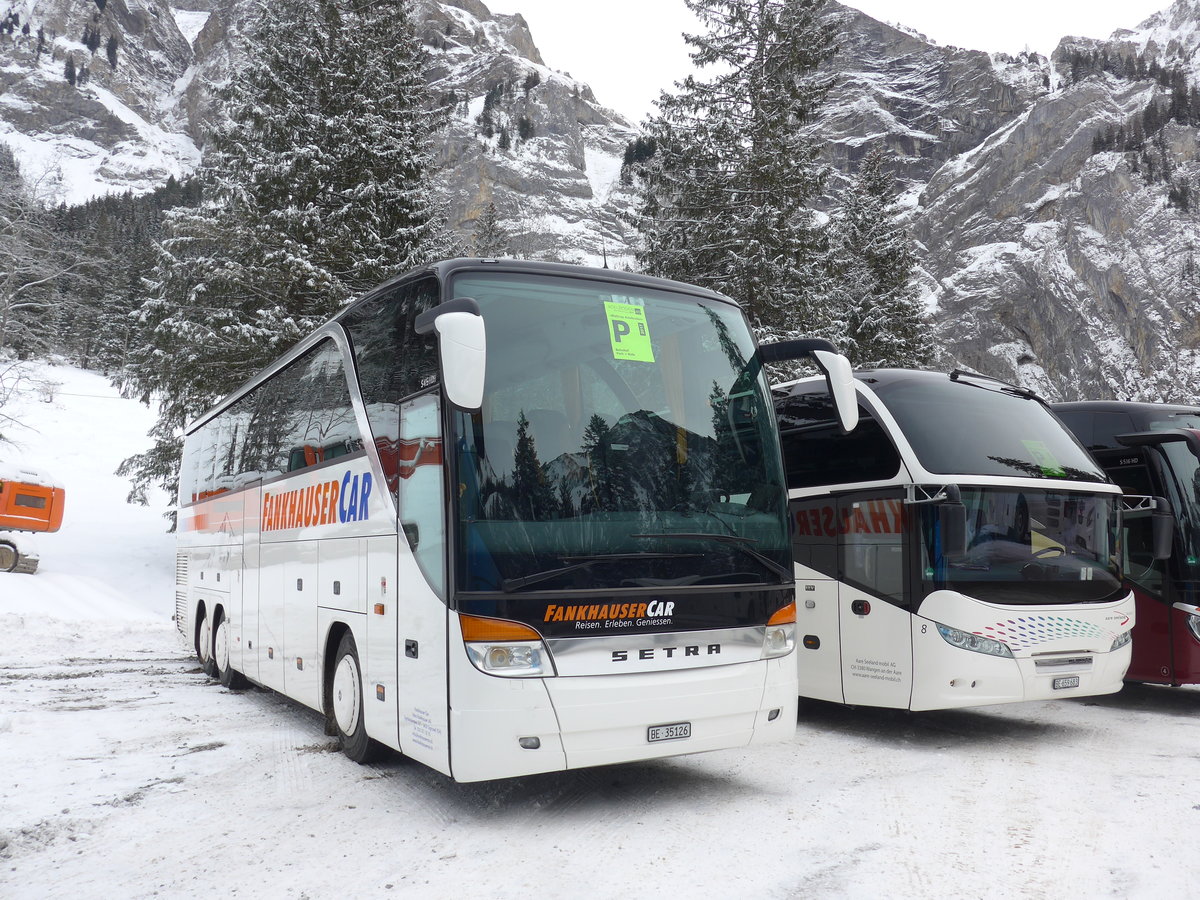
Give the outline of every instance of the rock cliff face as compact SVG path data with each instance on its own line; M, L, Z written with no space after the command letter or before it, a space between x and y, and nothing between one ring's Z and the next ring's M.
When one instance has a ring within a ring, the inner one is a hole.
M1135 29L1118 31L1109 41L1064 38L1051 61L1033 54L993 55L941 46L842 6L831 11L839 26L840 51L833 64L838 79L818 129L839 182L873 146L886 146L907 206L918 247L927 304L935 322L943 364L964 366L1024 384L1055 398L1106 397L1195 400L1200 396L1198 247L1200 199L1188 199L1200 186L1197 120L1171 122L1137 151L1130 137L1119 147L1097 147L1097 138L1118 133L1152 104L1165 111L1172 103L1171 90L1136 66L1137 59L1182 72L1195 90L1200 82L1200 0L1179 0ZM1094 72L1071 65L1079 52L1094 54Z
M192 170L221 112L215 94L244 56L243 29L252 21L255 0L114 0L26 0L15 8L20 23L11 38L0 33L0 139L14 147L26 175L39 181L49 197L73 204L110 191L145 191ZM620 162L633 130L627 121L598 102L589 86L546 66L521 15L493 15L480 0L414 0L414 18L429 59L428 78L435 96L454 103L450 126L437 152L443 168L442 187L452 222L469 253L475 219L494 202L514 255L599 264L606 254L616 265L633 262L620 212L629 204L619 185ZM85 83L71 85L63 75L68 56L91 73ZM118 37L117 67L110 66L105 50L109 36ZM98 51L84 45L85 29L101 33ZM38 28L45 36L39 53Z
M1180 71L1195 91L1200 82L1200 0L1177 0L1169 9L1105 41L1065 37L1051 60L1031 54L1002 56L942 46L834 3L841 50L832 64L837 80L818 130L835 174L827 204L869 148L887 146L919 246L923 284L945 365L964 365L1024 383L1054 397L1200 398L1200 163L1196 114L1159 127L1139 151L1128 140L1101 142L1154 106L1162 111L1174 103L1171 88L1137 67L1137 60ZM239 62L253 0L19 0L9 3L21 22L10 36L0 32L0 138L15 149L27 176L40 178L70 203L107 191L146 190L193 169L219 112L214 92ZM635 199L619 184L620 161L634 130L624 118L601 105L588 86L546 65L521 15L495 15L479 0L413 0L433 94L453 110L439 153L444 197L468 253L476 219L494 202L513 255L591 263L632 264L631 236L621 218ZM89 70L88 82L71 87L63 75L68 54ZM1082 52L1110 62L1091 74L1077 71ZM95 53L83 44L85 27L102 35ZM108 37L119 38L116 69L106 59Z
M819 127L826 149L826 159L840 172L851 171L870 148L882 145L892 153L897 177L908 187L921 187L944 162L979 145L983 140L1013 120L1049 88L1049 60L1032 54L1003 63L982 52L935 45L914 33L881 23L854 9L834 3L831 16L838 24L838 52L830 64L836 80Z

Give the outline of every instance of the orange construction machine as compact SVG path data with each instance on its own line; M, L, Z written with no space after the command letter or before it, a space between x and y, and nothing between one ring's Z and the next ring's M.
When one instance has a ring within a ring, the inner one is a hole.
M0 572L19 572L34 573L38 564L38 555L18 541L15 532L55 532L61 527L65 502L65 490L46 474L34 470L0 466Z

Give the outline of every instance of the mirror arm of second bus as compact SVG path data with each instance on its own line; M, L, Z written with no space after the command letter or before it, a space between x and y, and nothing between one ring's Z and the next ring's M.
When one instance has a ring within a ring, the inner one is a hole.
M1176 522L1174 513L1168 500L1164 497L1144 498L1127 494L1125 501L1147 499L1153 501L1153 506L1150 510L1152 518L1153 559L1158 560L1168 559L1172 556L1174 530ZM1132 447L1149 446L1161 452L1163 444L1179 442L1183 443L1192 455L1200 460L1200 433L1192 429L1180 428L1158 431L1120 434L1115 437L1122 444ZM1144 513L1147 507L1137 506L1125 510L1125 515Z
M966 508L963 504L961 490L957 484L946 484L934 491L920 485L909 485L905 504L910 505L936 505L938 514L943 547L948 555L961 555L967 552ZM917 491L924 493L925 497L917 497Z

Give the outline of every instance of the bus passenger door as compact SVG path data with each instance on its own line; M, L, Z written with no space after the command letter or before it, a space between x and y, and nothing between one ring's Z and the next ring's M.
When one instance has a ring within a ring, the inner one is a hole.
M1174 560L1154 560L1153 555L1153 521L1151 515L1126 513L1123 519L1122 550L1122 569L1127 587L1132 588L1135 599L1135 620L1131 661L1126 677L1130 681L1171 684L1175 677L1173 654L1172 618L1175 614L1169 589L1168 567ZM1127 495L1163 495L1167 492L1156 479L1151 467L1153 459L1146 456L1155 452L1150 448L1131 449L1098 454L1108 473ZM1166 465L1166 458L1159 458L1160 465Z
M838 498L834 526L838 534L839 582L839 620L842 651L841 668L844 703L906 709L910 706L913 674L911 615L908 603L903 494L895 489Z
M432 391L404 403L400 406L400 430L397 450L399 527L395 594L397 640L397 684L399 741L403 753L444 773L449 773L449 731L446 578L445 468L439 397ZM461 644L448 652L464 652Z
M837 560L837 536L833 525L836 508L833 499L796 499L789 502L796 591L797 623L797 660L800 697L843 703L838 603Z

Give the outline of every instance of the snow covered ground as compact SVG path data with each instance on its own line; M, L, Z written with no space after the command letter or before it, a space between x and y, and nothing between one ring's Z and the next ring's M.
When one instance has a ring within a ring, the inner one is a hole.
M60 387L26 392L15 411L30 428L11 433L21 447L0 446L0 460L48 469L68 488L66 523L58 534L40 536L41 568L35 576L0 574L0 898L196 897L651 897L1187 897L1200 890L1200 864L1189 842L1200 825L1200 690L1130 686L1114 697L916 715L803 703L794 741L771 747L463 786L400 757L362 768L340 755L317 714L262 690L231 693L205 678L173 629L173 540L163 532L162 497L149 509L123 505L126 488L112 473L122 458L144 448L151 415L94 374L39 366L34 375Z

